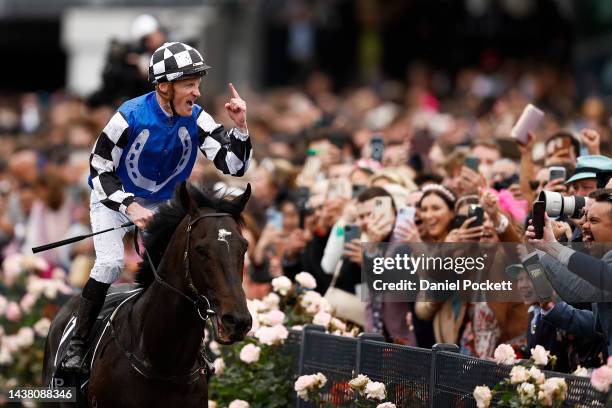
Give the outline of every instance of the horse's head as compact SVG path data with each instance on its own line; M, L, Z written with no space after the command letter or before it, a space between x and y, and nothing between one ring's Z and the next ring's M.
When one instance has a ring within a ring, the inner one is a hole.
M227 344L242 340L251 328L252 318L247 308L245 295L242 286L242 279L244 259L248 244L241 234L239 223L240 215L250 196L251 190L249 184L243 194L231 201L224 201L219 208L199 208L184 182L179 188L180 202L192 223L187 244L191 277L196 290L208 298L215 314L212 318L216 331L218 343ZM220 212L226 213L226 215L205 216Z

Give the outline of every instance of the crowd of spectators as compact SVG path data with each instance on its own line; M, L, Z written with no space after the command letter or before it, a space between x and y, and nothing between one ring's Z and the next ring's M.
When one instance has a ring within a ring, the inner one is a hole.
M415 63L408 71L406 82L380 81L373 85L336 89L332 80L322 72L312 73L303 85L257 92L240 87L242 97L248 102L249 132L253 141L254 161L244 178L225 178L200 155L190 179L223 193L250 183L254 191L245 213L244 237L249 240L248 259L245 263L244 288L249 298L263 298L271 289L272 278L307 271L315 277L318 291L325 295L330 285L347 293L361 296L361 242L524 242L531 205L542 189L586 196L597 189L595 179L580 168L611 170L609 116L602 101L594 96L578 104L574 98L571 74L540 64L506 62L493 70L464 68L452 76ZM89 154L97 137L117 106L89 102L60 91L49 95L27 94L0 98L0 242L3 258L15 252L29 253L32 247L89 232ZM351 317L368 331L377 331L393 342L423 347L439 342L459 344L463 353L489 359L498 343L509 343L526 351L538 343L558 354L559 368L568 371L580 366L599 366L607 355L607 334L587 337L541 318L540 303L530 295L534 290L519 270L517 277L525 302L458 302L453 298L438 302L386 302L382 299L367 302L361 316ZM70 283L76 288L85 283L95 255L91 239L41 253L51 267L59 266L67 270ZM547 115L526 145L517 144L509 132L527 103L537 104ZM218 121L230 126L223 104L227 96L203 94L201 105ZM580 232L585 220L555 222L555 238L566 241L590 235ZM139 260L127 235L123 282L131 282ZM484 211L484 225L472 228L465 218L471 204L480 205ZM392 205L388 214L373 213L374 199L390 196ZM415 220L396 224L397 210L407 207L415 208ZM564 167L567 180L549 180L550 166ZM345 244L344 235L346 225L357 225L360 235ZM590 310L591 304L572 304L580 310ZM477 167L467 166L468 159L476 159Z

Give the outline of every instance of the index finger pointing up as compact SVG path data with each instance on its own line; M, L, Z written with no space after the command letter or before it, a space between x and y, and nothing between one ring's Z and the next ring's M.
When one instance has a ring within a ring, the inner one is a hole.
M234 98L240 98L239 94L238 93L234 87L235 86L231 83L229 83L229 86L230 92Z

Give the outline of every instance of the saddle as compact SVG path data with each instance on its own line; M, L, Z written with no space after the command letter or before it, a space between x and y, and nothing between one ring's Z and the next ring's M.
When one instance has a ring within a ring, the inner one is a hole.
M143 290L135 284L121 284L110 287L103 306L92 329L88 342L88 346L84 358L84 364L87 364L91 368L96 351L102 336L107 329L107 323L115 311L121 306L133 302ZM86 385L88 379L81 376L75 379L73 375L68 376L58 368L67 351L69 342L75 327L76 321L76 315L73 315L64 328L54 361L54 367L53 384L63 384L63 386L75 386L81 389Z

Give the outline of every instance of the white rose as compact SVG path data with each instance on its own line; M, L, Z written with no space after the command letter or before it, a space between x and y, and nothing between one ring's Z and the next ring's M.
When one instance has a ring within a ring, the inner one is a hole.
M47 280L47 284L44 290L44 295L49 299L54 299L56 298L58 293L58 289L59 289L55 282L51 280Z
M9 321L16 322L20 320L22 316L21 310L19 306L16 302L9 302L6 308L6 317Z
M588 371L586 368L582 367L579 365L575 371L572 374L576 376L585 377L589 377L588 372Z
M591 383L595 389L601 392L606 393L608 392L612 383L612 369L609 365L605 365L593 370L591 377Z
M510 345L506 344L501 344L494 350L494 360L499 364L514 364L516 361L516 355L514 349Z
M34 294L30 293L26 293L23 297L20 302L20 306L24 313L29 313L32 309L32 308L36 303L38 299L38 296Z
M563 401L565 399L567 391L567 385L564 379L556 377L554 377L546 380L540 387L540 391L538 394L538 398L544 405L551 406L555 400L559 401Z
M337 318L332 318L330 324L333 329L338 331L342 333L345 332L347 327L345 323L339 319Z
M221 358L216 358L213 363L215 370L215 374L219 374L218 375L222 374L226 366L224 360Z
M535 396L535 385L528 382L527 382L520 384L517 389L520 399L523 404L526 404L533 400Z
M33 327L35 332L41 337L46 337L50 328L51 322L48 318L43 318L36 322Z
M0 316L4 315L8 302L6 298L4 296L0 295Z
M268 310L268 306L265 303L258 299L254 299L250 300L247 300L247 308L248 308L252 315L256 315L259 313L264 312Z
M375 382L371 381L366 384L365 391L366 398L371 399L384 400L386 397L386 389L384 383L380 382Z
M310 273L306 272L301 272L297 274L296 273L295 280L302 288L309 289L314 289L318 286L315 279Z
M229 404L228 408L250 408L250 407L249 403L243 400L237 399L235 400L234 400Z
M13 360L12 356L8 349L4 347L0 347L0 366L3 365L8 365L12 364Z
M240 353L240 358L244 363L250 364L258 361L260 356L261 351L260 347L254 345L249 343L243 347Z
M292 288L292 283L290 279L284 276L279 276L281 277L274 278L271 283L272 283L273 290L278 293L282 296L286 296Z
M545 379L545 375L536 367L531 367L529 371L529 374L536 384L540 384L544 383Z
M267 313L259 315L259 319L261 323L270 326L275 326L283 323L285 318L285 314L279 310L273 310Z
M370 380L367 376L360 374L356 377L349 381L349 385L351 389L361 392L359 393L363 396L363 392L366 386Z
M262 299L263 304L267 307L268 310L274 310L279 308L280 302L280 298L276 293L272 292L271 292Z
M521 366L514 366L511 371L510 374L511 383L514 384L522 383L528 380L529 378L529 372L525 367Z
M308 401L308 393L316 391L322 388L327 382L327 378L321 372L316 374L300 376L294 383L294 388L299 398Z
M531 349L531 354L534 361L536 365L542 366L546 366L548 363L550 353L540 345L535 346L537 347Z
M488 408L492 398L492 394L490 389L486 386L477 386L474 390L473 395L477 403L477 408Z
M394 403L388 402L383 402L385 403L378 404L376 408L396 408L396 405Z
M262 343L268 345L273 345L282 344L288 336L288 332L286 328L282 325L277 325L270 327L263 327L259 328L255 334L255 337Z
M34 338L35 336L34 331L32 328L28 327L24 327L20 328L17 334L17 339L19 347L23 348L27 348L31 346L34 342Z
M295 325L291 327L292 330L301 331L303 330L303 326L301 325Z
M312 324L319 325L326 327L324 328L328 328L332 318L331 314L328 313L323 311L319 311L313 318Z
M212 400L208 400L208 408L217 408L217 404L216 402Z
M319 300L323 298L318 292L312 291L308 291L302 295L300 301L300 306L306 310L310 314L315 314L318 310L318 306Z

